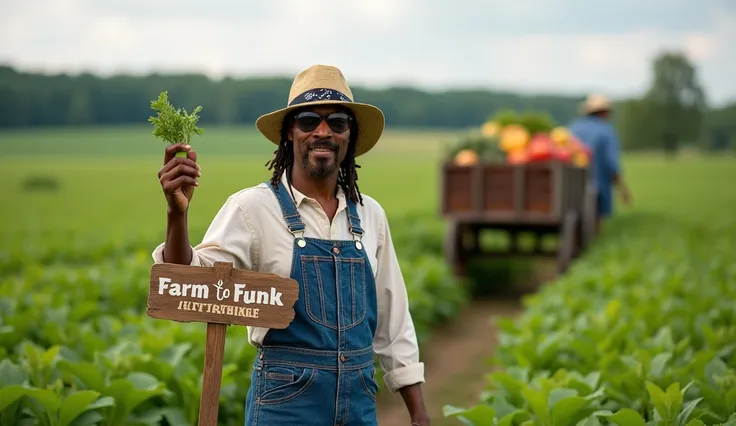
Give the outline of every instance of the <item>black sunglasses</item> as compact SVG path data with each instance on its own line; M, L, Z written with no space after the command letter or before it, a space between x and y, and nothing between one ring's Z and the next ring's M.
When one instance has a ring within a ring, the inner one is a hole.
M298 128L304 132L310 132L315 130L324 119L332 131L338 133L342 133L348 130L351 120L351 116L345 113L339 112L332 113L325 116L320 115L314 112L301 112L295 116L295 121Z

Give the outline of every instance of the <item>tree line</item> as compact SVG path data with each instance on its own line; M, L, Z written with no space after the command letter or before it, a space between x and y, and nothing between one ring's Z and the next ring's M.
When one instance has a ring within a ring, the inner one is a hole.
M697 69L682 52L675 51L664 51L654 58L651 64L651 83L645 92L639 97L622 101L616 107L616 123L624 149L661 149L672 154L687 145L709 150L736 150L736 102L722 108L709 108L707 94L699 81Z
M167 91L172 104L190 111L197 105L203 105L200 122L204 124L252 124L259 115L284 106L292 79L284 77L212 80L201 74L152 74L144 76L125 76L102 77L90 74L71 75L22 72L4 65L0 69L0 128L129 124L146 123L152 112L150 105L163 89ZM676 53L665 53L653 62L653 85L641 98L624 100L616 107L616 124L620 130L624 147L628 149L649 148L677 149L681 144L695 144L709 148L732 148L736 146L736 105L718 110L708 110L702 90L697 84L695 70L685 57ZM386 115L387 127L458 128L477 127L499 111L542 112L563 126L577 116L579 104L586 96L532 95L486 90L452 90L433 92L410 87L395 87L384 89L352 87L355 100L379 105Z
M20 72L7 66L0 68L0 124L1 128L69 125L146 123L152 112L149 104L165 89L172 104L190 111L198 104L204 108L200 114L202 124L253 124L258 116L285 105L292 80L287 78L253 78L212 80L203 75L193 74L101 77L89 74L75 75L48 75ZM378 90L361 87L351 87L356 101L376 104L384 111L388 126L458 128L481 125L496 109L543 110L560 122L565 122L574 116L579 98L552 96L532 96L477 90L455 90L433 93L409 87L396 87Z

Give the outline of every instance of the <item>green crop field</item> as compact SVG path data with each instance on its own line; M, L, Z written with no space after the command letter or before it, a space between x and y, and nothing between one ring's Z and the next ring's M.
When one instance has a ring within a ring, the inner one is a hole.
M54 129L0 133L5 194L0 226L0 424L89 425L156 424L162 417L171 425L195 424L203 353L203 325L151 320L145 314L151 250L164 239L165 205L156 174L162 163L164 144L152 138L149 126L123 128ZM685 406L698 399L704 424L725 422L727 410L736 410L733 345L736 340L736 247L736 189L736 159L688 156L673 160L651 155L625 155L624 164L635 204L624 211L567 276L545 288L546 296L529 305L528 315L516 325L508 324L498 360L511 367L500 397L476 407L465 416L519 412L517 419L537 419L535 424L574 425L562 415L629 408L646 415L663 397L648 397L645 378L665 389L675 380L683 387L691 380L701 380L687 390ZM443 145L459 133L390 129L375 151L360 159L360 189L380 201L387 211L411 298L411 309L423 342L436 324L455 315L469 298L442 260L443 223L438 214L438 165ZM190 211L191 242L197 243L226 197L243 187L254 185L270 177L264 166L275 148L249 128L205 128L205 135L194 140L203 174ZM248 388L253 351L246 342L244 328L230 327L228 333L220 414L225 425L242 425L244 396ZM545 381L531 378L562 367L570 370ZM602 414L584 424L606 424L611 418ZM703 363L719 375L704 377Z

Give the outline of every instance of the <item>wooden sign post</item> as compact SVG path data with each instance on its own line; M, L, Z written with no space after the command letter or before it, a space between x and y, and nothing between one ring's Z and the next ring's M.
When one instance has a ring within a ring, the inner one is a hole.
M216 426L217 422L226 331L229 324L281 329L286 328L294 318L294 305L298 297L298 285L295 280L280 277L274 274L256 272L233 268L231 262L216 262L213 267L207 267L162 263L153 265L151 269L147 313L151 318L188 322L205 322L207 326L202 392L200 401L199 426Z

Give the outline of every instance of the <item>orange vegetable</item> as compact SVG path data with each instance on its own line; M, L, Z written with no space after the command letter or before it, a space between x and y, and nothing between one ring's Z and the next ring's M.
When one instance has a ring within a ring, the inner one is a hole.
M500 148L507 153L526 146L529 141L529 133L526 128L515 124L506 125L501 131L500 138Z
M465 149L460 151L455 155L454 160L454 164L458 165L465 166L473 165L478 163L479 158L478 154L474 151L469 149Z

